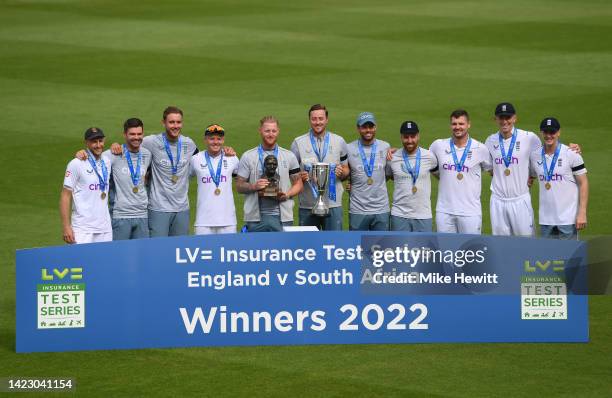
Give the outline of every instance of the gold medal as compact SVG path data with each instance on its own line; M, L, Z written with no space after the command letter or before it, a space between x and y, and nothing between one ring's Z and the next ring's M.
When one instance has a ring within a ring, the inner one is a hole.
M370 185L372 185L374 181L373 180L370 176L367 180L367 184Z
M457 179L460 180L464 179L463 178L463 174L462 173L458 173L457 175Z
M106 193L104 192L102 192L100 196L103 201L106 197Z
M552 187L550 182L546 182L545 184L545 188L546 190L550 190L551 188Z
M132 191L134 192L132 193L138 193L139 190L138 187L134 186L136 187L133 187Z
M214 194L218 196L219 194L220 196L221 190L218 188L216 188L214 192Z
M505 169L504 172L505 176L509 176L511 173L511 172L509 168Z
M413 186L412 188L412 192L414 195L417 191L418 190L416 186Z
M171 181L175 184L176 184L178 180L178 176L175 174L173 174L171 178Z

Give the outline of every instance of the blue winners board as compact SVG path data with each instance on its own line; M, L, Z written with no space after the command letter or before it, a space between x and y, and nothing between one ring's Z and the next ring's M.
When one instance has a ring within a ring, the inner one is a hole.
M16 351L25 352L205 346L461 342L588 342L588 305L585 243L525 238L440 234L332 232L292 232L173 237L19 250L16 254Z

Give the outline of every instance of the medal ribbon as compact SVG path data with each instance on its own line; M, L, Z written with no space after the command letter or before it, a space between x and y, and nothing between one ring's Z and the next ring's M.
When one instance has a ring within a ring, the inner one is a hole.
M99 180L100 191L104 192L108 183L108 171L102 157L100 157L100 161L102 174L102 176L98 170L94 155L87 149L88 156L88 160L90 164L94 170Z
M205 152L205 156L207 163L208 169L211 177L216 187L217 188L218 188L220 183L221 177L221 173L223 158L223 151L221 151L221 153L218 164L217 169L215 174L213 171L213 166L211 161L211 157L209 155L207 151Z
M330 139L330 135L327 131L325 134L324 143L322 153L319 152L318 147L316 143L312 129L309 130L309 135L312 148L316 155L319 162L323 162L325 157L327 156L327 154L329 146Z
M258 151L259 161L261 166L262 172L262 174L265 174L264 159L264 150L261 144L258 147ZM277 159L277 163L278 161L278 145L275 145L273 154Z
M141 175L140 174L142 158L142 152L139 151L138 154L136 170L134 168L130 152L125 144L123 144L123 151L126 157L127 162L130 173L131 179L135 187L137 187L139 183Z
M414 169L410 166L408 155L405 149L402 152L403 159L407 172L412 176L413 185L415 185L419 175L420 169L421 159L421 155L420 148L417 148L417 152L416 156Z
M377 142L376 139L371 146L371 151L370 155L369 164L367 162L365 152L361 140L358 140L358 147L364 169L364 171L369 178L371 178L373 173L375 160L376 156Z
M514 127L509 149L507 155L506 154L504 146L504 140L503 135L499 132L498 136L502 158L506 168L510 168L509 167L511 163L513 150L515 146L517 135L517 131Z
M335 162L330 164L329 177L329 181L328 196L330 200L335 201L336 201L336 177L335 170L336 166Z
M543 171L544 169L544 175L546 182L550 182L553 174L560 151L561 147L561 143L557 141L557 146L554 153L551 163L550 170L548 167L546 161L545 153L545 149L543 145L541 152L542 160Z
M176 163L175 165L173 157L172 155L170 146L165 134L162 134L162 137L164 144L166 152L171 163L172 173L174 175L176 175L178 171L178 166L180 161L180 157L182 150L182 143L181 136L178 137L177 148L177 152Z
M467 144L463 153L460 161L458 160L455 147L453 140L453 138L450 138L449 142L450 144L450 148L454 162L457 172L462 172L465 161L469 152L471 146L472 140L473 139L469 138Z

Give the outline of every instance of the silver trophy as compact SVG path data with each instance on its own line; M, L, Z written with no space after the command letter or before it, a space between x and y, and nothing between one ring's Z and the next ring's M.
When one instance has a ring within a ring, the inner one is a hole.
M328 182L330 169L330 165L327 163L316 163L312 165L309 176L310 182L318 194L313 207L311 211L313 215L323 217L328 216L330 211L326 193L328 188Z

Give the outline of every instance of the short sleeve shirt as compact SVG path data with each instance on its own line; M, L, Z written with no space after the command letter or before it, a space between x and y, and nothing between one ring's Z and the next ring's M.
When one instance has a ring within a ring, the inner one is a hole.
M537 135L532 132L516 129L517 137L508 168L506 166L502 155L498 132L488 137L485 144L491 155L492 161L493 178L491 182L491 190L493 195L504 199L508 199L518 197L529 194L529 188L527 184L529 176L529 165L531 153L541 147L541 142ZM507 157L509 151L512 137L503 140L504 149ZM505 169L510 169L510 174L506 175Z
M111 165L111 173L114 184L115 194L112 215L113 219L126 218L147 218L148 194L145 184L145 175L151 163L151 152L145 148L140 147L140 153L141 157L140 168L138 168L138 153L131 153L129 154L134 174L137 178L137 183L135 186L126 153L119 155L114 155L109 151L105 151L105 155L110 159ZM138 192L133 192L135 187Z
M359 139L348 144L348 161L350 168L351 187L349 212L353 214L377 214L389 212L389 203L386 182L386 156L390 146L387 142L380 140L376 140L376 149L373 168L371 175L372 184L368 184L369 177L366 172L359 148ZM367 146L363 145L366 164L369 165L372 153L373 145Z
M430 152L437 158L440 178L436 208L436 212L464 216L481 216L482 212L480 199L481 193L481 180L483 170L491 170L490 155L488 149L479 141L472 139L472 143L462 170L457 170L450 148L450 139L437 139L430 147ZM461 159L466 147L456 148L456 155L459 161ZM458 178L460 172L463 178Z
M221 162L221 173L218 188L220 194L214 194L217 187L211 175L205 155L206 152L200 152L191 158L191 162L192 172L197 180L198 191L197 192L197 203L196 218L194 226L199 227L211 227L236 225L236 215L232 185L232 177L236 175L238 167L239 161L238 157L234 156L230 157L218 155L210 158L213 172L216 173L218 167Z
M301 170L308 170L314 163L323 162L338 165L347 163L347 145L345 140L339 135L329 132L325 132L330 136L328 150L325 156L321 159L319 159L314 149L310 139L310 132L296 138L291 145L291 150L299 162ZM308 182L299 196L299 207L311 209L315 202L315 198ZM329 204L330 208L342 206L342 200L343 186L338 180L335 185L336 187L336 201L329 200ZM320 155L323 155L324 143L324 135L315 139L315 144Z
M550 180L550 189L546 189L546 179L544 173L541 149L531 153L531 167L539 182L539 225L575 225L579 202L579 189L575 177L587 173L582 156L571 150L565 145L561 144L561 149ZM554 154L545 155L548 168L550 170Z
M177 172L178 182L172 183L172 164L166 151L163 139L162 133L145 137L142 146L149 150L152 156L151 171L151 183L148 209L163 212L177 212L184 211L189 209L188 191L189 185L189 177L190 159L195 154L197 147L191 138L181 135L181 153L177 168ZM168 141L174 163L177 164L177 151L178 139L176 142Z
M429 150L422 148L418 148L421 154L421 162L416 183L413 182L413 178L404 162L404 156L405 150L402 148L394 153L392 160L388 163L387 168L389 172L393 177L394 185L393 200L391 210L391 214L395 216L412 219L428 219L432 218L431 202L431 182L430 173L437 171L438 167L437 159ZM406 156L410 166L414 171L416 160L416 154ZM416 186L416 193L412 190Z
M277 171L280 177L279 188L282 192L286 192L292 187L290 176L299 172L299 164L296 158L292 152L280 147L278 149L278 166ZM257 147L244 153L240 160L238 168L238 176L243 178L253 185L263 174L262 162L260 162ZM244 217L246 222L258 222L262 213L260 198L256 192L252 192L245 195L244 210ZM274 201L274 209L278 208L280 212L281 222L293 221L293 200L290 199L283 202ZM266 212L271 211L272 203L270 203L268 207L263 209L265 214L271 214ZM267 153L272 153L272 150Z
M83 161L78 159L73 159L68 165L65 174L63 186L72 191L72 204L71 225L73 229L80 232L93 233L108 233L112 231L108 206L108 184L102 192L101 188L99 178L88 160ZM103 156L95 162L101 176L102 175L101 160L105 163L110 179L110 161L107 156ZM103 192L106 194L102 197Z

